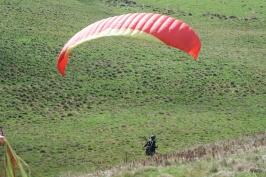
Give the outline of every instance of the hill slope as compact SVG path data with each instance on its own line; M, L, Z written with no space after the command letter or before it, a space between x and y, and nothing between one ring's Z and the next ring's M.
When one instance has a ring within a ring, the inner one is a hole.
M203 145L199 145L196 147L190 148L182 152L176 152L165 155L161 154L157 154L156 156L150 157L144 160L127 163L116 166L109 169L94 171L88 174L62 173L62 177L105 176L126 176L130 177L145 176L160 176L174 177L172 176L181 177L208 177L206 176L227 177L231 176L238 177L259 176L263 177L266 173L265 167L266 161L265 156L266 146L265 132L261 132L251 135L245 135L241 137L237 137L230 140L222 141Z
M139 137L155 134L159 137L160 154L164 154L177 150L182 150L198 144L213 142L226 138L265 130L266 91L265 70L265 35L265 2L252 3L237 1L242 8L237 9L234 14L230 10L230 1L220 5L219 12L206 11L203 7L208 1L204 1L195 8L189 5L179 7L171 1L156 5L153 1L100 1L66 0L57 2L50 0L42 1L0 0L1 21L0 34L0 121L6 132L6 136L15 150L32 168L46 176L51 176L70 169L77 171L89 171L109 167L123 162L127 152L129 161L144 158L141 147L144 142ZM184 53L169 47L135 39L115 37L104 38L82 45L73 52L67 70L68 75L62 78L56 70L56 60L61 49L71 36L84 27L98 20L119 14L144 11L163 13L177 18L187 23L199 34L203 45L198 62L193 61L191 57ZM236 18L228 18L235 14Z

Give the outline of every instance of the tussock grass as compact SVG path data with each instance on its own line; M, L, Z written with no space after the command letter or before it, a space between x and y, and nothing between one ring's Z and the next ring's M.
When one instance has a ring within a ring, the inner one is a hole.
M86 175L87 176L130 176L134 177L139 176L196 176L200 177L207 176L253 176L251 175L260 176L264 176L266 172L265 169L265 155L263 155L266 150L265 132L261 132L253 135L249 135L215 143L207 144L188 149L185 151L172 153L165 155L159 154L141 161L136 161L126 164L122 164L109 169L95 171ZM65 173L62 175L81 177L85 175L72 174L68 174Z

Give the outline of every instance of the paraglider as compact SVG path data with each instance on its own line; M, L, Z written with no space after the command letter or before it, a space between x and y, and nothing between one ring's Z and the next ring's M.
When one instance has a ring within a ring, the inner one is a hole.
M154 135L152 135L150 140L146 142L145 146L144 144L145 150L145 152L147 156L152 156L156 154L156 148L158 148L156 145L156 136Z
M102 37L109 36L120 36L131 37L157 42L168 45L186 52L193 56L196 61L201 47L201 43L199 38L195 31L189 26L181 21L171 17L165 15L149 13L134 13L132 14L126 14L108 18L96 22L86 27L74 35L65 45L59 55L57 64L58 70L64 77L65 73L65 70L70 53L79 45L85 42Z

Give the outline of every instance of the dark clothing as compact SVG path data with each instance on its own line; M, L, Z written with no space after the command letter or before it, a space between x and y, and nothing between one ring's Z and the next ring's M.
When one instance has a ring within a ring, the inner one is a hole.
M157 148L156 143L157 142L153 140L149 140L144 146L145 147L150 146L150 151L153 153L155 153L155 149Z

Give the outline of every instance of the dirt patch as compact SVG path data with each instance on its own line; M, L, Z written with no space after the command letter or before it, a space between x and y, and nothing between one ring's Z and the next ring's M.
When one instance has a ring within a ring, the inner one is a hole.
M227 16L223 14L213 13L205 12L207 13L203 13L202 16L203 17L208 17L212 19L219 18L217 19L224 20L231 19L238 20L242 20L249 21L254 20L252 21L257 20L258 20L260 19L254 16L252 16L248 18L238 18L237 16L233 15Z

